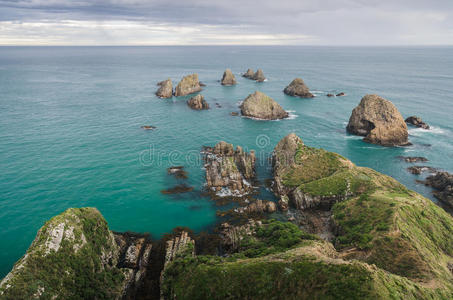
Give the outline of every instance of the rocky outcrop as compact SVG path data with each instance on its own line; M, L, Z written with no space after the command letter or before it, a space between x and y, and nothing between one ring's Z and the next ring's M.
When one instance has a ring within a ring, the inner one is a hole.
M237 112L231 112L230 115L233 116L237 116L240 114Z
M259 119L268 120L273 120L287 118L289 114L274 100L268 96L263 93L257 91L253 94L250 94L243 102L240 107L242 116L245 116Z
M173 88L171 79L167 79L167 80L160 82L156 85L160 86L156 93L157 96L161 98L171 98L173 94Z
M365 95L362 99L359 105L355 108L353 110L347 126L347 131L355 135L364 136L364 141L375 144L386 146L395 146L408 145L408 133L406 124L400 113L394 105L389 101L376 95Z
M2 281L0 285L1 296L7 299L31 299L35 298L52 299L81 299L101 290L107 299L119 299L127 294L129 288L141 279L149 258L147 254L151 249L151 245L146 239L139 239L130 245L126 240L117 244L117 237L108 228L107 223L96 208L71 208L50 220L39 230L35 239L23 258L16 263L13 269ZM91 284L84 286L77 283L81 280ZM102 279L110 278L109 282Z
M259 199L245 206L234 209L235 212L241 214L258 214L269 213L273 213L277 211L277 206L275 202L271 201Z
M416 116L411 116L407 118L406 117L405 122L408 124L421 128L426 129L430 129L430 126L424 122L423 123L422 119Z
M412 166L406 169L410 172L410 173L415 175L419 175L425 172L434 173L438 172L437 171L437 169L432 167L426 166Z
M449 206L453 207L453 174L446 172L439 172L434 175L428 176L426 179L425 184L432 187L436 189L433 193L435 197L444 203L449 205Z
M235 77L230 69L226 69L223 75L221 82L222 85L235 85L237 83Z
M301 78L296 78L284 89L284 93L291 96L297 96L303 98L312 98L315 96L311 93L310 93L309 89Z
M196 110L204 110L209 109L209 104L205 101L204 97L200 94L194 97L193 97L187 101L188 106L193 109Z
M248 69L242 76L246 78L253 79L254 74L255 74L253 70L252 69Z
M187 231L182 231L171 239L166 242L165 252L164 265L160 277L160 284L162 285L165 280L165 272L168 268L169 264L179 257L195 257L195 242L189 235ZM160 298L160 299L164 299L162 293ZM162 286L160 291L162 292Z
M264 82L266 79L262 70L260 69L258 69L255 73L251 79L252 79L258 82Z
M157 128L154 126L148 125L144 125L140 127L145 130L153 130Z
M339 92L341 93L336 94L336 97L340 97L345 96L347 95L343 92Z
M179 179L186 179L188 178L187 173L184 169L184 166L174 166L167 169L167 171L168 174L173 176Z
M329 97L333 97L336 95L329 93L325 96Z
M177 96L183 96L191 94L198 92L200 92L202 89L199 82L198 75L199 74L193 74L183 77L182 79L178 84L175 89L174 95Z
M223 250L227 252L227 253L231 253L237 251L241 241L247 236L251 236L255 234L257 228L262 225L262 221L256 221L252 219L249 219L246 224L238 226L233 225L228 223L223 223L220 225L219 234Z
M418 157L402 156L401 156L396 157L408 163L425 162L429 161L428 160L427 158L423 157Z
M241 197L252 192L253 188L252 183L255 178L255 153L253 150L247 153L238 145L234 151L233 145L225 142L221 140L214 148L206 147L204 151L205 155L204 157L206 173L206 185L207 189L214 192L219 196L230 196Z

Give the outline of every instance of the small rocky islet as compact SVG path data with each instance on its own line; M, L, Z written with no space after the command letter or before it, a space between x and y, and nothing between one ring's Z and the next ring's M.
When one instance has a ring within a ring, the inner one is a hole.
M279 140L272 153L272 190L279 202L254 198L258 185L255 152L221 141L212 147L202 149L206 182L204 187L214 200L224 198L230 201L241 199L238 206L222 215L222 221L211 234L195 234L188 228L178 228L158 241L141 234L112 232L100 212L93 208L71 208L49 220L39 231L31 246L0 284L0 296L6 299L69 299L74 298L97 299L240 299L291 299L305 294L322 299L387 299L392 298L415 299L449 299L453 297L453 217L429 200L402 185L394 179L371 169L357 166L341 155L306 145L300 137L292 133ZM366 142L387 146L408 145L408 135L406 122L392 103L376 95L366 95L352 113L347 128L350 133L363 136ZM258 91L246 98L240 106L242 116L268 120L287 118L288 114L275 100ZM202 91L197 74L183 77L173 92L171 80L162 81L156 95L162 98L190 95ZM453 175L435 170L435 174L427 177L425 183L435 189L434 196L453 207ZM290 96L309 97L310 92L297 80L285 89ZM167 173L179 180L188 179L183 165L167 168ZM190 108L203 109L207 104L199 93L188 101ZM185 192L193 188L181 183L162 193ZM402 157L404 161L412 163L427 161L420 157ZM261 71L245 73L260 79L265 78ZM281 221L269 219L272 213L279 213ZM426 166L413 166L414 170L422 172ZM223 77L233 83L227 69ZM256 289L256 282L260 282L260 289Z

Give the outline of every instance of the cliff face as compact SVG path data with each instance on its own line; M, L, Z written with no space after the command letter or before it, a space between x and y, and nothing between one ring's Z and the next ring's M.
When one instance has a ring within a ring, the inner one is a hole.
M171 79L167 79L167 80L160 82L157 84L159 87L158 91L156 93L157 96L161 98L171 98L173 94L173 87Z
M1 299L120 299L130 293L130 290L138 287L145 274L149 261L149 255L152 246L149 241L144 238L127 237L114 234L109 230L106 221L96 208L71 208L50 220L39 230L35 239L23 258L18 261L12 270L2 281L0 285Z
M365 95L362 99L359 105L355 108L353 110L347 126L347 131L356 135L364 136L364 141L385 146L389 146L408 145L408 133L406 123L398 110L391 102L376 95Z

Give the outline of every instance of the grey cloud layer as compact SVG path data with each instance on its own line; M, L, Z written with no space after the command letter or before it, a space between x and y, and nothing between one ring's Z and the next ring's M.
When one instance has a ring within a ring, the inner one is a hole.
M295 43L336 44L453 44L453 1L449 0L428 1L424 0L313 0L248 0L215 1L211 0L153 0L149 1L139 0L99 0L95 1L33 0L0 0L0 21L23 22L51 22L56 24L68 20L91 22L124 21L139 24L155 24L196 28L203 30L204 26L215 26L220 34L283 35L294 35ZM213 28L205 33L212 35ZM300 37L311 37L306 40Z

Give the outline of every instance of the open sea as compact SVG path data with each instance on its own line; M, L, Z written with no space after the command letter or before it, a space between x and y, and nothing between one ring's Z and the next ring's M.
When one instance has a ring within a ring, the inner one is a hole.
M221 140L256 150L262 198L275 199L264 187L264 182L271 174L267 158L278 141L288 133L295 132L309 145L319 147L342 154L358 165L370 167L395 178L412 189L432 199L431 190L414 180L424 178L405 171L411 164L400 161L396 156L423 156L429 159L426 165L453 172L453 47L240 47L0 47L0 279L24 253L45 221L70 207L95 206L105 217L113 231L149 232L156 238L178 226L187 226L196 231L208 230L216 221L217 206L208 198L200 195L204 181L204 169L199 152L204 144L211 146ZM432 126L432 130L409 128L410 140L414 146L389 148L364 143L361 138L347 134L345 128L352 110L367 93L375 93L393 102L405 118L415 114ZM198 73L201 81L207 85L202 92L212 109L206 111L193 111L186 104L187 97L160 99L155 96L156 82L171 78L174 84L189 73ZM264 92L281 104L292 115L289 119L277 121L259 121L230 115L244 98L256 90ZM166 169L173 165L185 165L189 177L187 183L196 189L187 194L163 195L160 191L174 186L179 181L167 174ZM302 77L316 97L312 99L303 99L286 96L281 92L296 77ZM268 80L262 84L240 77L248 68L262 68ZM225 87L219 83L225 68L231 68L238 81L237 86ZM327 98L326 93L346 92L346 97ZM157 126L155 130L142 130L141 125Z

